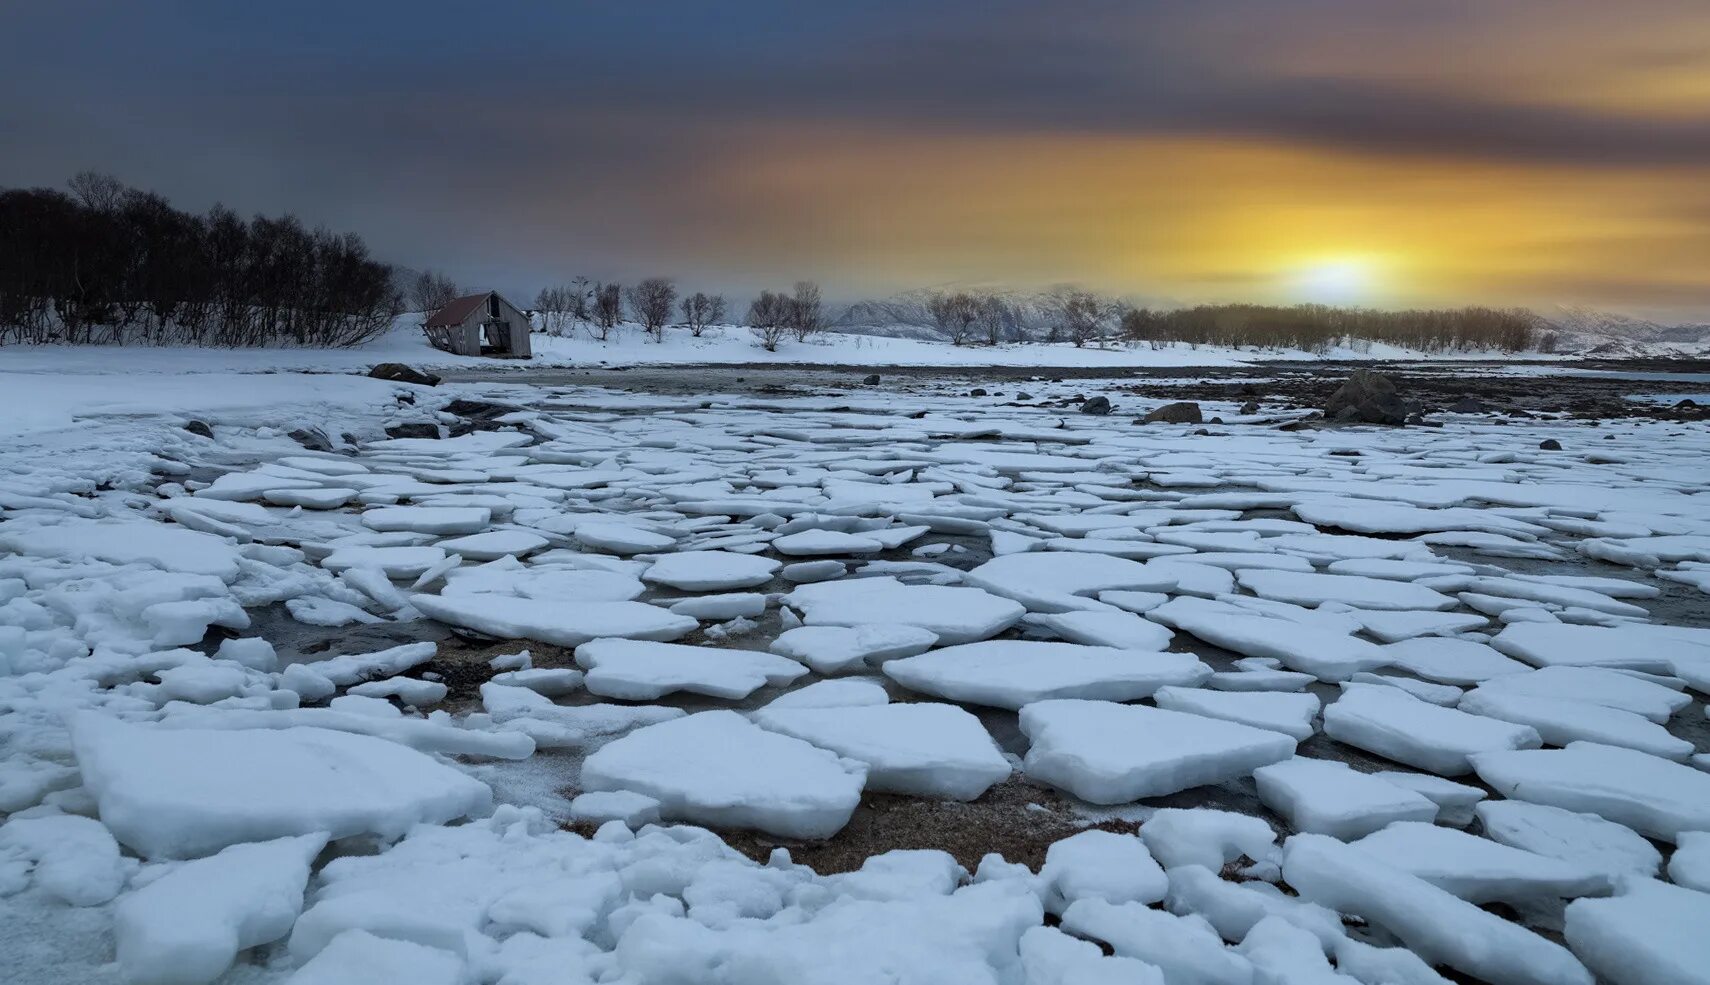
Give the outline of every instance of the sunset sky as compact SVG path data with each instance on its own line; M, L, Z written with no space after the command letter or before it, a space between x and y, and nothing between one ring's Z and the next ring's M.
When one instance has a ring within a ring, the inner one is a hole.
M10 3L0 22L0 185L59 185L77 169L106 170L195 210L222 201L245 212L293 210L307 221L362 233L381 258L524 295L575 275L628 279L658 273L734 295L811 276L840 300L957 282L1030 288L1068 281L1153 303L1317 300L1389 306L1435 303L1586 304L1671 320L1710 320L1710 9L1704 0L1225 0L1107 3L972 2L754 3L94 3Z

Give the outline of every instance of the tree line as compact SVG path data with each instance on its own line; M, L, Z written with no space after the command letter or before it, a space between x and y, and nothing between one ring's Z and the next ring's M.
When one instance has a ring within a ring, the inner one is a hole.
M1522 351L1534 347L1537 317L1524 309L1472 308L1388 311L1309 304L1285 307L1241 304L1225 304L1164 311L1128 308L1119 318L1120 337L1129 343L1158 345L1180 343L1226 346L1289 347L1322 354L1338 344L1380 342L1425 351Z
M707 327L724 322L728 308L725 296L700 292L680 296L674 281L663 277L648 278L630 286L580 277L569 283L541 289L533 304L541 328L549 334L563 336L583 327L598 341L608 340L613 329L626 321L637 322L653 341L662 343L667 327L686 328L693 337L702 337ZM787 335L803 342L824 328L822 292L814 281L798 281L790 292L762 291L747 308L746 323L766 350L773 351ZM432 311L456 292L435 290L450 283L443 276L430 272L422 274L410 296L420 310Z
M68 182L69 193L47 188L0 189L0 340L33 343L351 346L385 333L402 307L390 265L372 259L360 236L308 228L295 216L245 218L220 205L199 216L176 208L160 195L128 187L110 176L85 171Z

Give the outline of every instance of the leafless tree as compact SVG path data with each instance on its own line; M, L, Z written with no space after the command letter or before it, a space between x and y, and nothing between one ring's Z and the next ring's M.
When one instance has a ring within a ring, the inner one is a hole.
M786 322L788 329L798 342L804 342L823 327L822 303L820 286L811 281L797 281L794 286L794 293L787 299Z
M455 283L443 273L427 270L420 273L411 284L410 297L413 307L417 310L428 313L438 311L458 296L458 289Z
M723 319L725 312L725 300L722 295L709 296L702 291L682 299L681 308L685 325L689 328L692 336L701 338L706 327Z
M938 328L947 335L953 344L959 346L966 344L971 333L971 329L979 314L974 298L963 291L952 294L936 293L927 300L927 309Z
M618 283L597 283L593 289L591 301L591 319L596 340L605 341L609 339L611 331L623 318L623 291Z
M1019 322L1018 316L1011 305L1002 298L995 295L983 295L975 298L975 323L985 338L988 345L997 345L1004 341L1006 334L1013 333Z
M748 321L752 329L759 338L763 347L768 351L776 351L777 346L784 336L792 305L792 297L769 291L763 291L751 304L748 314Z
M553 336L564 336L572 332L576 323L585 319L587 300L586 295L579 295L575 285L561 285L541 289L535 301L535 309L540 312L543 330ZM578 311L583 317L578 319Z
M642 281L628 290L626 296L631 313L656 343L662 343L664 326L670 319L676 303L677 292L672 282L668 278L654 277Z
M1058 318L1062 327L1062 333L1075 347L1079 348L1100 337L1102 328L1108 317L1109 307L1097 297L1088 291L1073 289L1061 292L1055 297Z

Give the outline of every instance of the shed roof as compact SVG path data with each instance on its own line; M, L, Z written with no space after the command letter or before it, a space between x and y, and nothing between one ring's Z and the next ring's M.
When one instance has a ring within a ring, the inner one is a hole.
M456 298L429 317L424 323L424 327L454 327L462 324L468 317L482 306L493 292L488 291Z

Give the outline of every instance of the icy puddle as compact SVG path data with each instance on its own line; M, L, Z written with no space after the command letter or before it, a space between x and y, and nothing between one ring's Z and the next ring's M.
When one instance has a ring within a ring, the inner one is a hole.
M0 500L0 962L20 982L412 982L478 985L841 983L1537 983L1710 982L1710 442L1705 425L1451 418L1444 428L1277 430L1278 418L1207 403L1208 426L1135 425L1149 405L1084 415L1064 399L1095 384L1032 381L1026 397L916 381L828 395L644 394L592 387L507 385L413 388L338 421L358 442L336 452L306 451L271 424L210 409L211 440L162 418L91 419L78 434L5 457ZM441 410L453 397L500 403L473 432ZM386 426L439 421L443 438L386 438ZM280 422L324 411L281 403Z

